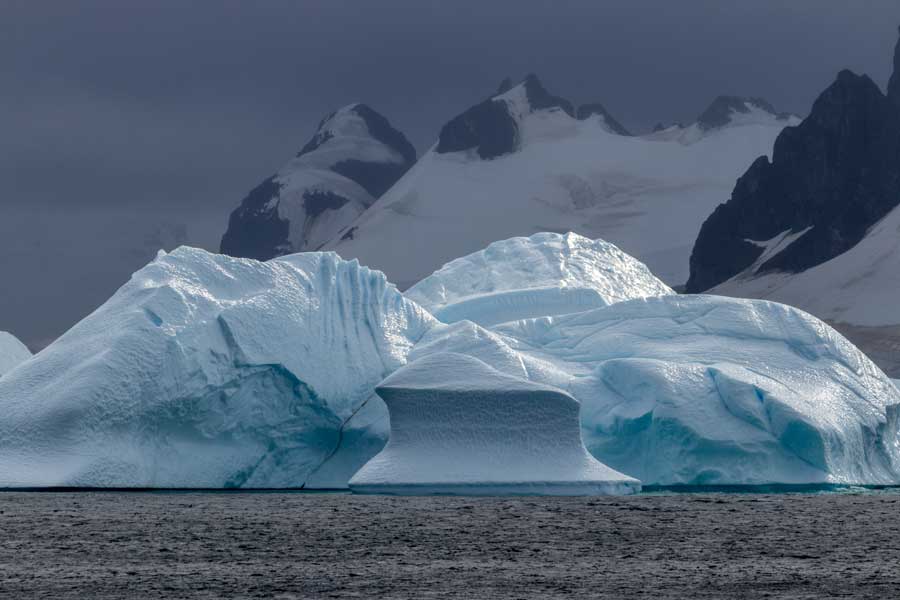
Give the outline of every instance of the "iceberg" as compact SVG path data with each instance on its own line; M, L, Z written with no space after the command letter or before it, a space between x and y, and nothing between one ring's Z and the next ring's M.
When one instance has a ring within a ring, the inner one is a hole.
M447 323L469 320L485 326L526 318L579 312L629 299L675 293L654 275L643 264L604 240L592 240L574 233L561 234L543 232L527 237L516 237L492 243L484 249L450 262L406 291L405 295L430 311L440 320Z
M263 262L214 254L183 246L143 267L108 301L31 360L0 379L0 486L171 487L250 487L261 488L306 487L310 479L346 481L378 448L363 456L350 455L332 464L344 437L343 428L371 397L376 383L405 363L410 349L435 321L427 312L402 296L381 274L328 253L297 254Z
M4 331L0 331L0 377L21 363L29 359L32 355L29 349L17 338L10 333Z
M348 483L355 493L502 495L530 494L559 495L628 494L640 491L640 482L604 466L589 454L581 440L578 402L562 390L500 373L476 358L452 353L433 353L398 370L375 388L390 410L390 438L385 448L367 463Z
M356 491L436 493L625 493L639 485L706 484L900 484L900 391L864 354L828 325L797 309L766 301L672 294L639 264L618 256L614 248L573 235L544 234L504 241L453 263L405 296L380 273L328 253L294 254L265 262L233 258L184 247L159 257L138 272L107 302L40 353L0 377L0 486L346 488L352 476ZM531 290L581 289L599 304L551 302ZM420 300L447 321L442 323L411 298Z
M627 301L576 314L521 320L488 330L468 321L436 326L414 347L410 361L435 353L456 352L477 358L503 373L562 389L581 402L582 439L596 459L649 485L804 484L900 484L900 440L898 434L900 394L894 385L864 354L828 325L800 310L771 302L708 296L661 296Z

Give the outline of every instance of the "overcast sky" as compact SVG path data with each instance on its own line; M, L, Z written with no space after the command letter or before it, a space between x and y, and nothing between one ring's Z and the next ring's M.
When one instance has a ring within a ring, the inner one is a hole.
M0 0L0 329L12 331L35 349L43 346L105 300L162 246L186 242L216 250L229 213L251 187L281 166L310 137L320 117L340 106L360 100L370 104L408 135L420 153L433 142L443 122L492 92L503 77L537 73L550 91L578 103L601 101L625 126L641 132L657 122L692 121L716 94L761 95L780 109L803 114L841 67L868 73L883 87L887 80L900 17L898 0L756 0L748 3L717 0L464 1L390 0L138 1Z

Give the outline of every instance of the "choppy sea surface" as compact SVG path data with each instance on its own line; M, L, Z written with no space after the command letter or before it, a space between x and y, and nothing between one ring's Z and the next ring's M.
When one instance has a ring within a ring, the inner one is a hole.
M0 496L0 598L646 598L892 598L900 594L900 488L821 487L808 488L659 488L631 497L396 497L286 491L8 491Z
M770 495L787 494L854 494L859 495L900 494L900 485L857 485L835 484L769 484L765 485L686 485L664 486L644 486L642 492L636 496L690 494L766 494ZM0 494L13 492L24 493L145 493L168 494L324 494L354 495L345 489L266 488L262 489L246 488L115 488L52 487L36 488L31 487L9 488L0 487ZM437 495L433 497L455 497ZM358 495L363 498L368 496Z

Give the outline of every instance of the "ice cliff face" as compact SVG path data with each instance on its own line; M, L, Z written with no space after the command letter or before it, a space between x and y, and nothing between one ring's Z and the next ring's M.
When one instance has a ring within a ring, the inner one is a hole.
M477 252L452 261L408 290L405 295L430 311L440 320L448 323L466 319L487 326L518 319L578 312L628 299L675 293L659 280L640 262L603 240L590 240L577 234L538 233L526 238L520 237L496 242Z
M415 150L403 135L391 126L385 118L365 104L353 104L339 110L323 119L315 135L287 165L254 188L231 215L228 228L222 240L221 249L225 254L262 260L304 250L316 250L354 220L404 174L416 160Z
M398 370L379 385L376 391L385 401L390 412L390 434L387 446L350 480L350 487L354 492L409 494L542 494L565 495L626 494L640 491L640 483L601 464L588 453L581 440L578 402L561 390L500 373L474 357L451 353L437 353L422 358Z
M414 343L435 321L429 314L405 298L380 274L329 253L299 254L262 263L182 247L142 268L112 298L33 359L0 380L0 486L301 487L314 475L328 480L332 457L343 439L343 427L372 394L375 385L402 364ZM337 470L350 469L337 477L345 481L360 464L343 463Z
M471 355L505 373L563 389L581 402L584 441L596 459L648 484L893 483L900 481L900 448L898 436L900 393L874 364L837 332L808 314L780 304L706 296L663 296L622 302L588 312L507 323L489 331L465 321L432 329L417 345L410 359L444 351Z
M10 333L4 331L0 331L0 377L21 363L29 359L32 355L30 351L23 343Z

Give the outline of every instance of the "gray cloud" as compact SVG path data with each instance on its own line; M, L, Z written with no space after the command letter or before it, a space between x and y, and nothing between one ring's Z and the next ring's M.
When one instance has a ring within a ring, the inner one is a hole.
M709 0L533 1L529 0L461 1L381 0L377 2L296 0L179 2L84 1L76 3L15 0L5 3L0 37L0 325L36 347L59 334L103 300L154 254L154 246L183 240L215 250L229 212L249 188L276 169L305 142L323 115L348 102L366 101L408 134L421 153L431 144L443 122L492 91L503 77L536 72L551 91L580 103L600 100L628 128L645 131L656 122L691 121L717 93L766 96L779 109L803 113L841 67L866 72L883 85L887 80L900 9L896 0L764 0L747 4Z

